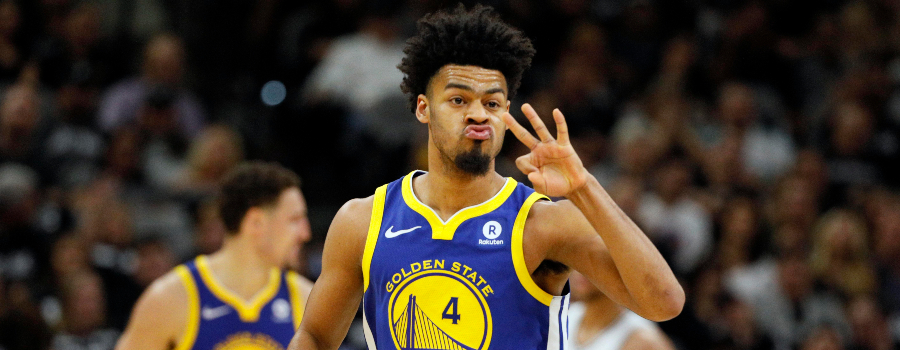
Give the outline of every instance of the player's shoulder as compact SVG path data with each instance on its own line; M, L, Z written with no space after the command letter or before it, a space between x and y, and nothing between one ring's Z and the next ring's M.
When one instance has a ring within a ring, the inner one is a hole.
M525 241L530 245L536 244L545 247L558 247L583 244L594 240L596 233L585 216L571 201L564 199L556 201L548 201L544 200L535 202L529 212L524 226L525 236Z
M332 225L339 225L358 228L363 227L368 227L371 217L373 208L375 204L375 194L364 198L356 198L348 201L339 209L334 218Z
M168 329L171 336L177 336L178 331L185 323L191 301L191 295L188 288L195 288L193 284L189 285L186 267L180 265L156 280L148 286L139 299L135 307L133 317L141 320L166 326L156 330L163 332L163 328Z
M365 216L370 215L372 209L376 198L375 194L362 198L356 198L349 200L342 206L338 212L338 215L349 216L358 216L362 215Z
M185 265L180 265L170 271L153 282L145 291L142 298L152 303L160 303L165 305L170 308L180 305L186 305L188 301L187 280L189 273Z
M375 195L367 197L348 200L338 211L333 219L326 237L326 251L330 244L341 249L338 250L351 255L361 255L363 250L366 239L368 233L375 201Z
M526 224L535 228L546 229L553 231L557 231L561 223L571 222L576 216L583 215L580 211L571 201L563 199L558 201L542 200L536 201L532 206L529 212Z
M182 265L154 281L143 293L137 302L131 315L128 326L119 341L116 349L151 348L159 348L180 342L188 323L192 302L196 305L196 301L191 301L191 296L188 289L195 286L187 283L186 268Z

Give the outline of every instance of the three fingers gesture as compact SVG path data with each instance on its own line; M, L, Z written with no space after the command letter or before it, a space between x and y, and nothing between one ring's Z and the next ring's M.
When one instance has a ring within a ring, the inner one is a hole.
M529 148L531 152L516 159L516 165L528 178L537 192L554 197L564 197L585 185L589 175L582 162L574 150L569 140L568 129L563 115L557 108L552 111L557 130L557 139L552 136L534 109L527 103L522 106L522 111L531 123L539 139L534 136L514 119L511 114L505 113L501 118L516 137L520 141Z

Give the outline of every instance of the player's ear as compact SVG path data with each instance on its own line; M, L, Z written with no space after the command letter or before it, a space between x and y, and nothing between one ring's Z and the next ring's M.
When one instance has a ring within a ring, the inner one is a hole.
M506 103L506 113L509 113L511 105L511 101L509 100L507 100ZM504 122L503 124L504 128L504 130L509 130L509 126Z
M266 217L263 209L258 207L253 207L248 209L246 213L242 222L242 231L252 233L260 232L264 230L265 221Z
M417 98L415 113L417 119L422 123L429 123L430 119L429 109L428 106L429 102L427 97L423 94L419 94Z

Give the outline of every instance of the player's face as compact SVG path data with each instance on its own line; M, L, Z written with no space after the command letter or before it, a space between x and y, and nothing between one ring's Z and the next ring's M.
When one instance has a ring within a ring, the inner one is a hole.
M420 96L416 114L420 121L428 123L432 142L446 162L453 164L462 171L476 175L482 175L489 170L493 160L499 152L502 145L506 126L500 117L509 110L508 91L505 77L500 71L474 66L463 66L450 64L443 67L437 72L430 82L427 96Z
M272 264L280 267L297 265L302 244L310 239L311 235L307 212L306 202L298 188L294 187L283 191L276 206L269 210L266 240L263 244Z

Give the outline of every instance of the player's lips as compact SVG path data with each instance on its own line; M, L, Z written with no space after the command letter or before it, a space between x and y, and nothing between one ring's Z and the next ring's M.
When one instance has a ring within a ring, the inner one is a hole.
M487 125L470 125L465 128L464 133L467 138L478 140L486 140L490 139L491 135L493 134L493 130L491 126Z

